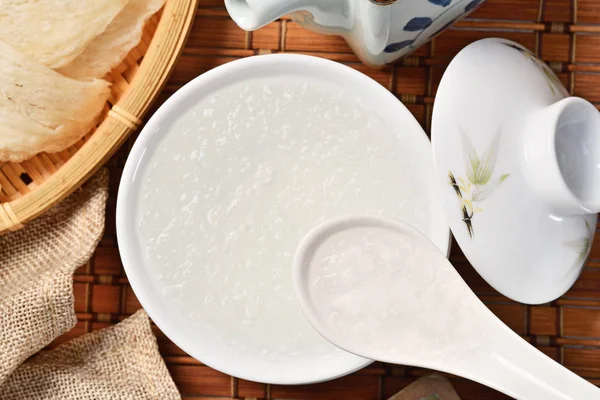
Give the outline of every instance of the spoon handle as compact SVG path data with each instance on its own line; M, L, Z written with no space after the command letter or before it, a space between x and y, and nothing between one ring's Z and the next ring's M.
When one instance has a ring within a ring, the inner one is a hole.
M521 338L507 327L503 325L499 329L495 329L495 337L490 338L488 349L481 354L479 370L474 362L471 378L513 397L522 400L567 400L600 399L600 389L558 363L551 359Z

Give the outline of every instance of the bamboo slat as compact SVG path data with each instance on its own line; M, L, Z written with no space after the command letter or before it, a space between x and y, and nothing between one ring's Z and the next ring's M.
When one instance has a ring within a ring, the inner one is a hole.
M241 57L283 51L316 55L347 64L371 76L402 100L427 130L437 86L447 64L463 46L481 37L500 36L517 40L542 56L551 66L571 91L600 106L600 2L593 0L490 0L468 18L395 65L377 70L364 67L340 38L318 35L304 30L285 17L249 34L241 30L228 18L222 0L200 0L193 28L182 54L152 110L185 83L211 68ZM473 269L455 244L450 258L459 272L484 303L517 333L551 357L596 384L600 384L600 238L596 238L589 262L581 277L567 294L553 303L533 307L515 303L495 292ZM345 399L379 400L387 398L427 372L422 369L376 363L348 377L318 385L286 387L260 384L233 378L211 369L190 357L156 329L160 350L184 398ZM74 278L76 309L79 321L74 330L59 338L58 342L116 323L137 310L140 306L121 268L114 224L116 190L128 150L134 139L134 134L108 163L111 174L111 189L108 207L106 232L91 262L81 267ZM507 398L490 389L466 380L452 377L452 382L463 400L494 400ZM51 167L61 161L41 157L22 167L26 171L39 171L40 175L53 175ZM11 178L0 170L0 185ZM22 192L15 188L7 188L15 196Z

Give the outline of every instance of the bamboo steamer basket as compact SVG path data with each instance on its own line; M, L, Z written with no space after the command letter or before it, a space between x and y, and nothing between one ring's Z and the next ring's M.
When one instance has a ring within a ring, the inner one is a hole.
M41 153L21 163L5 162L0 167L0 234L22 228L25 224L43 213L78 188L100 168L141 124L142 119L166 82L183 48L195 16L198 0L167 0L165 6L146 22L140 43L129 53L122 63L111 71L106 78L112 83L110 96L98 126L73 146L59 153Z

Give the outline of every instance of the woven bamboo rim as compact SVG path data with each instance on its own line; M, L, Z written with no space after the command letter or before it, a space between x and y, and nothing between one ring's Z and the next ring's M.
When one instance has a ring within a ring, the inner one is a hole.
M20 163L5 162L0 167L0 233L20 229L29 221L40 215L79 187L101 167L123 143L128 136L138 128L144 115L165 84L183 48L195 16L198 0L167 0L165 6L146 23L141 42L128 55L122 63L111 72L108 78L112 83L112 92L102 120L95 130L71 147L59 153L50 154L42 153Z

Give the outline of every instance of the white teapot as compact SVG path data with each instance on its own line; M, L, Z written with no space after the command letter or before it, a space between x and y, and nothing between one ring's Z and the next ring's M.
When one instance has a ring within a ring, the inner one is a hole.
M469 13L486 0L225 0L225 4L230 15L241 28L248 31L255 30L289 13L294 21L308 29L325 34L333 34L342 36L364 64L375 67L384 66L408 54L427 42L462 17Z

